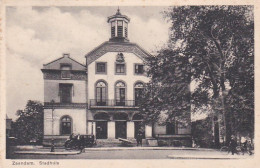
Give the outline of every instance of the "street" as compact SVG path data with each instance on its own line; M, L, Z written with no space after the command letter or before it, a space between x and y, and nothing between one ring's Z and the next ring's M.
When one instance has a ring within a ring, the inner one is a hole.
M179 156L209 156L209 157L218 155L226 157L226 156L230 156L231 154L228 155L227 153L220 152L216 150L112 150L114 151L109 150L93 151L87 151L87 150L83 153L82 153L75 155L45 155L23 154L13 154L11 155L11 159L171 159L167 156L170 155ZM249 157L248 155L245 157Z

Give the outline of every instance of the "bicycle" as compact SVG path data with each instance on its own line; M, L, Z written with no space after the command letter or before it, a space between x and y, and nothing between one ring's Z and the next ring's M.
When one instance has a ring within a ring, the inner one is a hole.
M236 148L235 152L238 156L239 155L242 153L244 156L244 153L245 149L241 146L238 145ZM220 148L220 152L227 152L228 154L231 153L231 148L228 146L223 146Z

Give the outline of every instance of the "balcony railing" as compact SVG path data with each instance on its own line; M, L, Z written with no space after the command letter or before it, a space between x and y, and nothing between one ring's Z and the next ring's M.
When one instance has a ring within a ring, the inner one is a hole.
M108 99L104 100L90 99L89 106L91 107L95 106L96 107L102 107L106 106L111 107L137 107L139 104L139 102L134 100L120 100Z
M44 102L44 108L47 109L52 109L52 108L57 109L70 108L68 109L73 108L71 109L78 108L85 108L87 107L87 103L58 103Z

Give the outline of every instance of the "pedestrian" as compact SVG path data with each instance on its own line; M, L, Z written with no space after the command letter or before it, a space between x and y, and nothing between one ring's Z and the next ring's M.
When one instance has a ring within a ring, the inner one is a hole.
M244 153L248 151L248 141L246 139L242 144L242 149L241 147L242 151L242 152L244 156Z
M251 155L253 154L252 149L253 147L251 141L249 140L247 144L247 150L250 156Z
M137 139L137 146L141 145L142 147L142 139L143 135L142 130L139 130L137 134L136 141Z
M237 143L234 137L235 136L231 136L230 145L229 145L232 155L235 155L233 154L238 152L236 150L237 144Z

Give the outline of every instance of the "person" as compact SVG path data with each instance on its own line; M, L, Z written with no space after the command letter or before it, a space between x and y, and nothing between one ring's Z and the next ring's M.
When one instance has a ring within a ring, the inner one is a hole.
M69 148L73 145L75 137L76 136L72 133L71 133L68 140L65 142L65 148Z
M79 149L80 147L80 141L81 143L80 138L80 134L78 134L75 139L76 139L75 143L75 147Z
M85 140L84 136L80 136L80 140L79 144L81 145L79 145L80 151L81 153L85 152L84 147L85 149Z
M140 129L137 134L136 141L137 139L137 146L141 145L142 147L142 136L143 138L142 130Z
M242 152L244 156L244 153L248 151L248 141L246 139L245 142L242 143Z
M74 133L72 133L71 135L70 133L69 140L73 140L74 136Z
M250 156L251 155L253 154L252 149L253 147L251 141L249 140L247 144L247 150Z
M237 142L236 141L234 137L235 136L231 136L230 145L229 144L232 155L234 155L234 153L236 153Z

